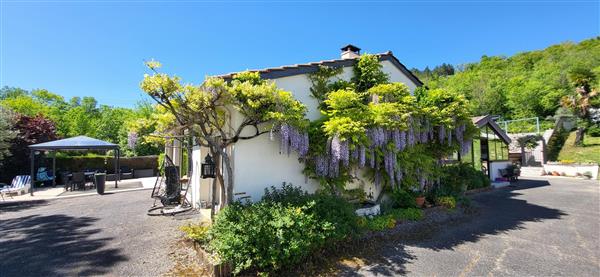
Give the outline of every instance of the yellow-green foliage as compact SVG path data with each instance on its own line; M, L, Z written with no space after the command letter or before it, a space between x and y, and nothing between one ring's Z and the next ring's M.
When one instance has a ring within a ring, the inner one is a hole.
M180 230L184 232L188 238L202 243L207 241L207 236L208 232L210 228L211 227L207 224L187 224L189 225L184 225L180 227Z
M452 196L442 196L436 198L436 204L444 207L448 209L452 209L456 208L456 199Z

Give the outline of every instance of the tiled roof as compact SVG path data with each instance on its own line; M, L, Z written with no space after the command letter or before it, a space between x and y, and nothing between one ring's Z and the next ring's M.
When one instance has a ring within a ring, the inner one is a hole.
M359 58L350 58L348 59L342 59L326 60L302 64L296 64L270 68L249 70L247 71L255 72L259 72L262 79L273 79L309 73L316 72L320 66L339 67L353 66L358 59ZM378 54L374 54L379 57L380 61L388 60L393 64L418 86L424 85L424 84L394 56L391 51ZM235 72L216 76L214 77L220 77L226 79L230 79L239 72Z

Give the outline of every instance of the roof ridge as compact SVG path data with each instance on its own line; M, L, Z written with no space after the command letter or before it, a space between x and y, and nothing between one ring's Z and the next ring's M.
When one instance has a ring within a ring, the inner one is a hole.
M324 60L313 62L301 63L271 67L264 68L258 69L249 69L245 70L245 71L256 72L268 72L274 70L283 70L292 68L312 66L319 65L326 63L333 63L345 61L350 60L357 60L360 56L352 58L341 59L343 58L335 59ZM235 72L230 72L225 74L213 75L213 77L230 78L234 75L240 73L244 71L237 71ZM372 54L380 57L382 56L393 55L391 51L387 51L385 52Z

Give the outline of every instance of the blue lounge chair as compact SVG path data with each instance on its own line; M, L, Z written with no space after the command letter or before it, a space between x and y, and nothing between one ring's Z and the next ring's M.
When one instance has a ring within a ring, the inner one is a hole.
M4 200L4 194L9 194L16 193L20 195L22 192L26 193L28 188L31 186L31 177L28 175L19 175L14 177L10 186L0 189L0 194ZM11 197L12 199L12 194Z

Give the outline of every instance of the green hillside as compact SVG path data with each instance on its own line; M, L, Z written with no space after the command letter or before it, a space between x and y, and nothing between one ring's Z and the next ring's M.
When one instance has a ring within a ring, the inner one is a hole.
M519 118L537 116L544 117L554 115L560 105L560 99L564 96L573 93L574 89L568 78L568 73L577 68L591 70L596 76L593 86L600 88L600 37L576 43L567 42L551 46L543 50L520 53L510 57L496 56L483 56L479 62L462 65L455 68L451 65L443 64L433 69L413 70L430 88L440 87L465 94L471 101L470 111L475 115L484 114L501 115L506 118Z

